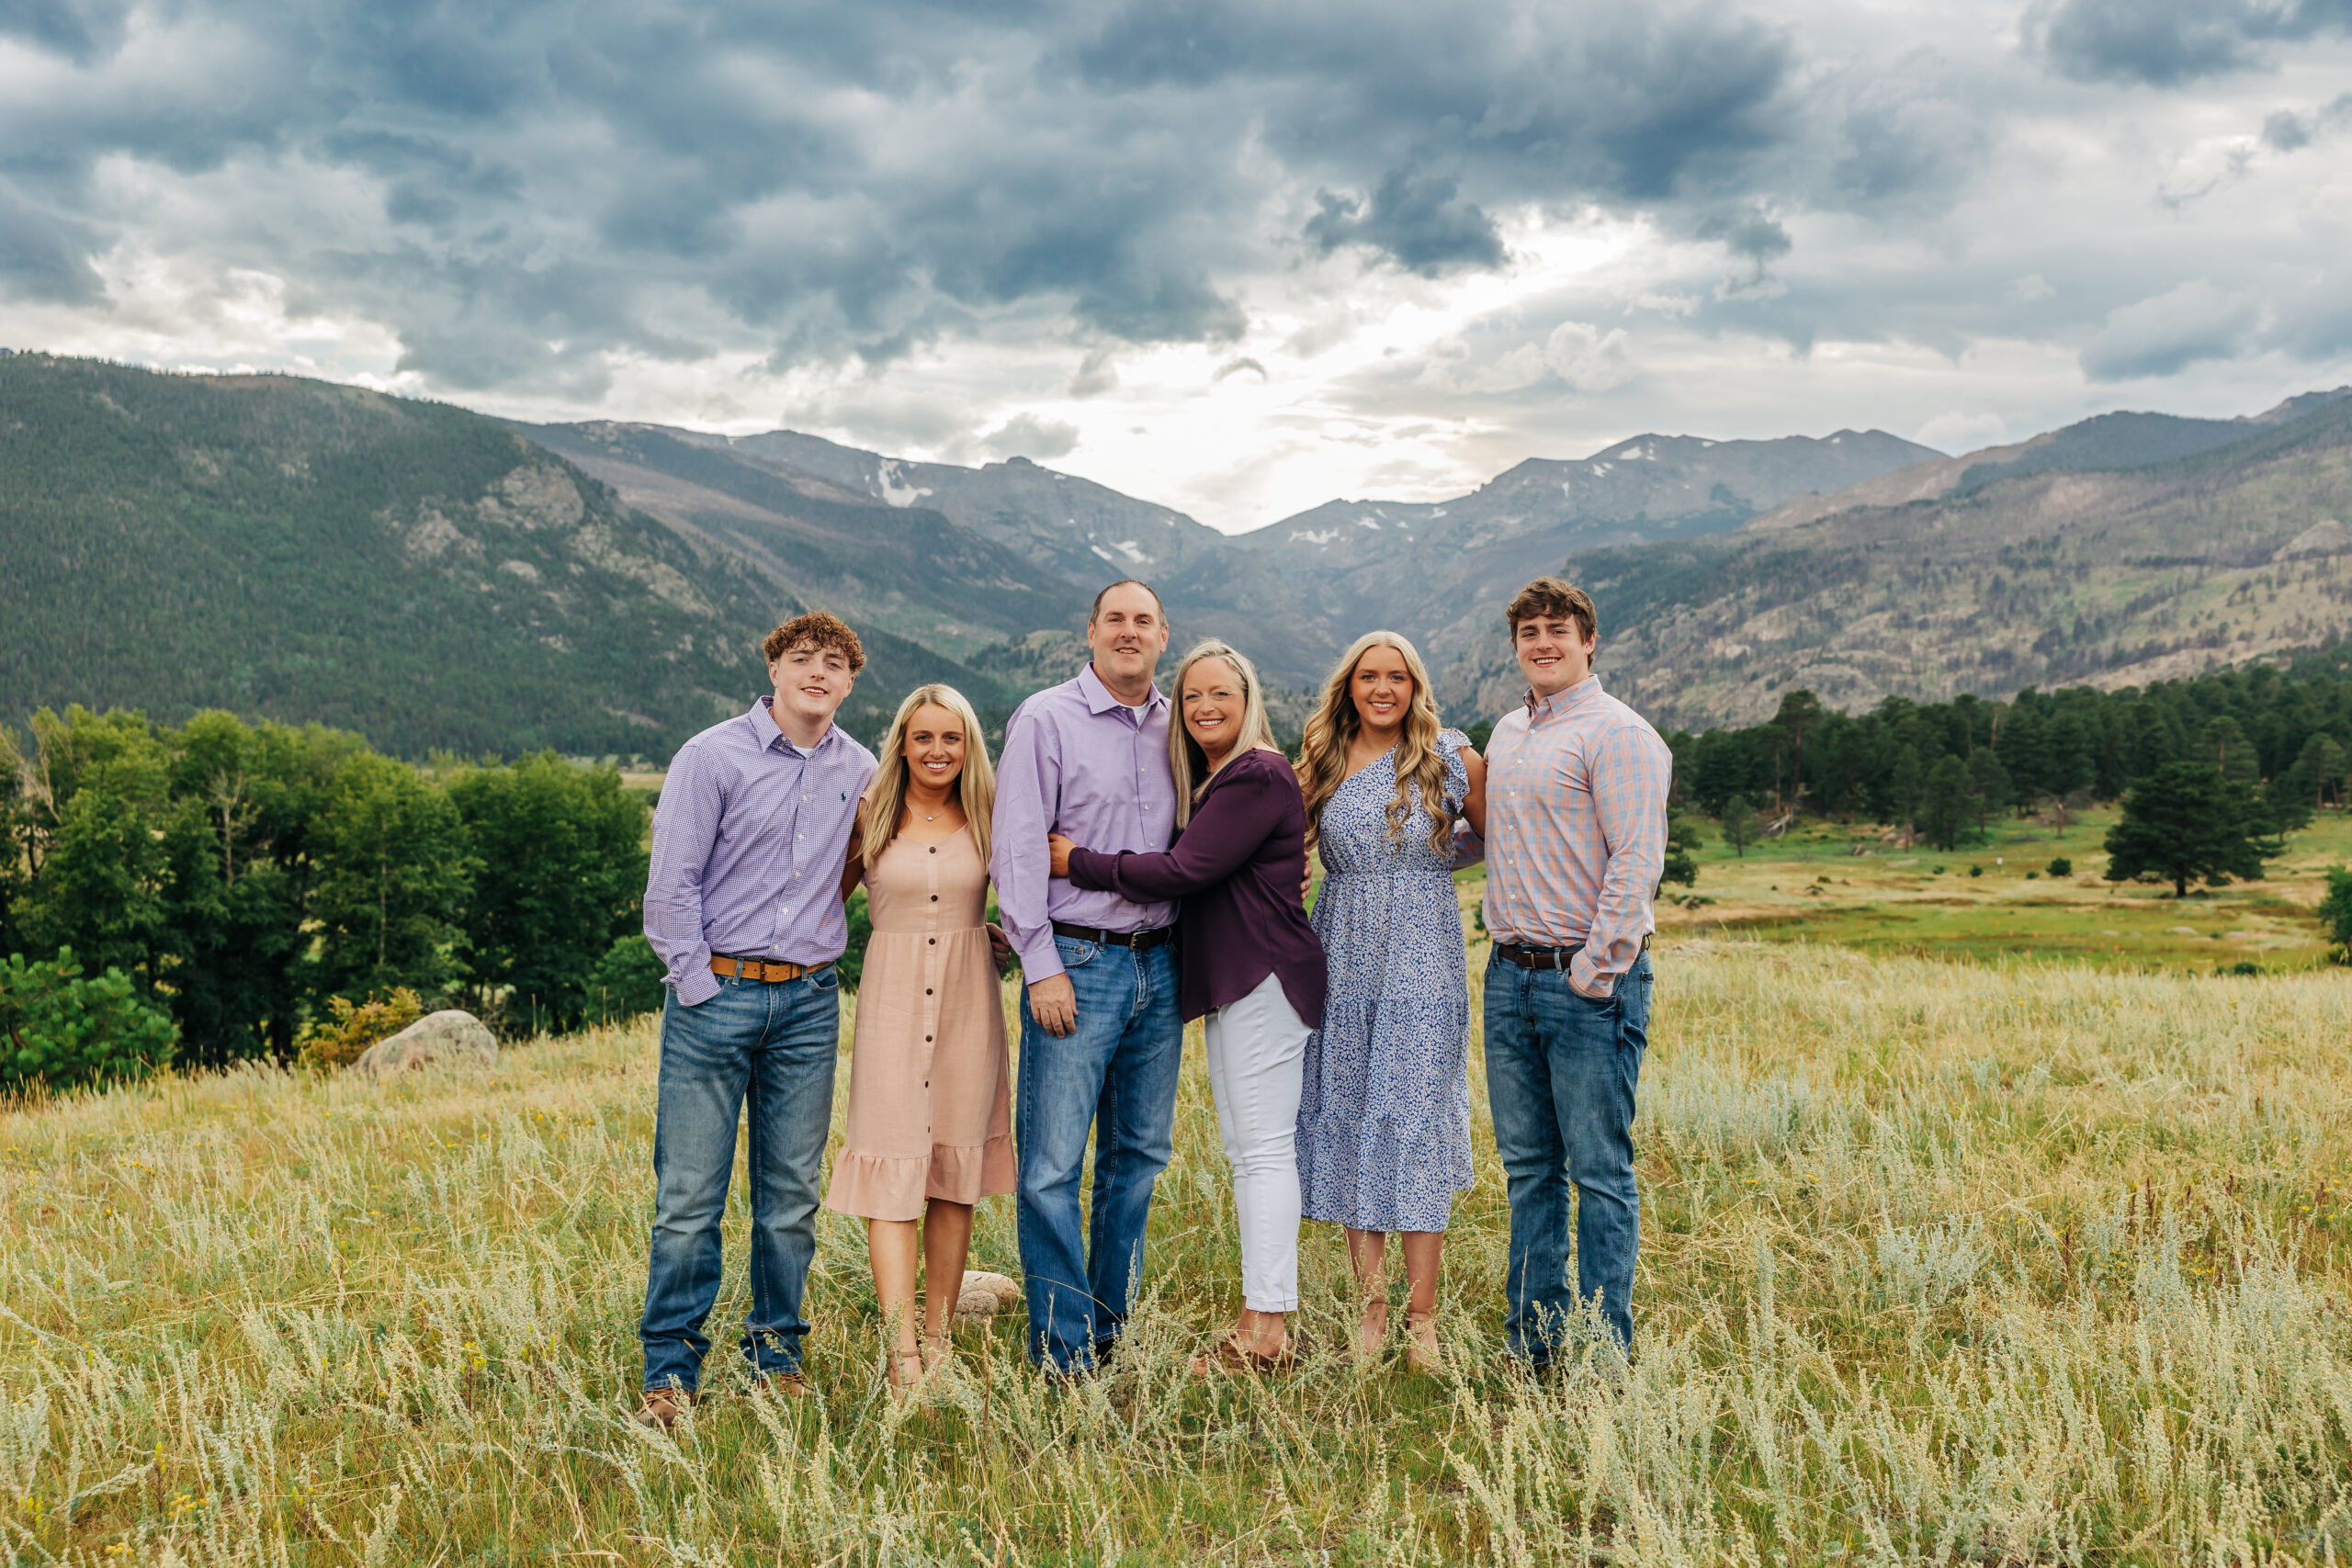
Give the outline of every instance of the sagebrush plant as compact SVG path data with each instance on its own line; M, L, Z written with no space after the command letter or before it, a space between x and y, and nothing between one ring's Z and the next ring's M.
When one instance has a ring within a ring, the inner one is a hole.
M857 1222L820 1212L806 1402L754 1395L728 1348L745 1310L741 1190L729 1197L727 1275L701 1405L669 1436L635 1427L657 1046L650 1020L510 1052L492 1073L416 1074L390 1086L249 1067L68 1097L0 1119L0 1537L20 1562L305 1563L561 1561L696 1563L1818 1563L2330 1562L2352 1553L2352 978L2336 969L2228 983L2030 964L1964 966L1804 947L1683 941L1663 944L1637 1134L1644 1212L1636 1365L1623 1387L1581 1371L1535 1386L1498 1359L1507 1209L1476 1082L1477 1185L1457 1203L1442 1298L1450 1371L1432 1380L1345 1355L1352 1303L1339 1235L1312 1225L1302 1250L1304 1365L1287 1376L1194 1382L1184 1366L1238 1304L1229 1177L1193 1049L1132 1333L1106 1377L1068 1391L1043 1384L1022 1361L1020 1313L959 1335L960 1365L926 1408L893 1409L875 1374L880 1336ZM975 1266L1018 1269L1011 1201L980 1205Z
M132 981L117 968L88 977L69 946L50 962L32 963L17 953L0 960L0 1091L42 1089L67 1089L115 1080L142 1078L172 1060L178 1034L169 1017L143 1004Z
M417 991L402 986L381 998L371 993L366 1001L356 1005L347 998L336 995L328 998L329 1018L306 1026L299 1038L298 1059L304 1066L325 1070L350 1065L373 1046L424 1017L424 1001Z

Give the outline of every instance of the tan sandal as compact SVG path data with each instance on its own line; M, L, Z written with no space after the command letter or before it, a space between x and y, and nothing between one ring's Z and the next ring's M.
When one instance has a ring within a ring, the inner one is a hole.
M1243 1345L1236 1333L1229 1330L1211 1354L1193 1358L1189 1369L1193 1376L1204 1378L1222 1372L1248 1372L1261 1375L1292 1370L1296 1362L1296 1344L1286 1336L1280 1350L1272 1353L1261 1352Z
M882 1359L882 1369L885 1384L893 1401L905 1399L917 1393L923 1380L924 1368L920 1351L887 1351ZM907 1371L910 1365L912 1369L911 1374Z
M1435 1309L1421 1314L1408 1309L1407 1314L1408 1333L1405 1353L1408 1368L1414 1372L1429 1376L1439 1376L1443 1371L1443 1356L1435 1329L1438 1314Z

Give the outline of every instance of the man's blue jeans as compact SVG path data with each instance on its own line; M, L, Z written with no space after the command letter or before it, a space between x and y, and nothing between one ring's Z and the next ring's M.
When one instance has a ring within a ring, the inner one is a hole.
M1490 960L1484 988L1485 1062L1498 1155L1507 1177L1510 1211L1506 1324L1510 1349L1538 1366L1547 1365L1571 1337L1587 1303L1595 1299L1622 1348L1632 1346L1630 1299L1637 1255L1639 1207L1631 1131L1651 1003L1652 974L1646 953L1616 983L1611 999L1594 1002L1573 991L1564 972L1522 969L1497 956ZM1579 1195L1576 1219L1577 1287L1572 1296L1566 1281L1571 1184Z
M734 1157L739 1114L748 1106L751 1306L741 1348L757 1374L796 1371L808 1327L801 1307L813 1253L820 1168L830 1129L839 1037L838 977L830 964L795 982L724 979L716 997L690 1008L670 995L662 1017L654 1164L657 1188L646 1303L640 1328L646 1389L672 1385L693 1391L710 1342L701 1329L717 1299L721 1277L721 1226Z
M1023 991L1016 1122L1018 1162L1017 1227L1029 1312L1030 1359L1056 1373L1087 1370L1106 1354L1124 1327L1141 1266L1149 1206L1157 1177L1172 1157L1172 1129L1183 1039L1172 943L1138 951L1055 937L1057 950L1076 993L1074 1032L1057 1038L1037 1026ZM1094 1129L1096 1152L1091 1225L1081 1226L1080 1183L1090 1126Z

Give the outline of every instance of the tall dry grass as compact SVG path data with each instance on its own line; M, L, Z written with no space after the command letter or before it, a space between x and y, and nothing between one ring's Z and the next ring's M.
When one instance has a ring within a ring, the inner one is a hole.
M1114 1373L1070 1393L1046 1387L1021 1365L1017 1320L965 1335L963 1368L925 1411L892 1409L872 1371L877 1336L856 1227L826 1214L814 1286L813 1403L750 1397L736 1366L714 1356L705 1406L672 1437L631 1426L648 1200L653 1035L643 1026L537 1044L484 1076L419 1078L390 1089L269 1071L157 1083L0 1116L0 1541L12 1562L2328 1562L2352 1555L2352 985L2342 974L2232 982L1865 960L1832 950L1691 943L1660 953L1657 1039L1643 1077L1641 1348L1632 1378L1520 1382L1496 1359L1506 1214L1490 1145L1455 1221L1445 1296L1453 1371L1435 1381L1349 1363L1343 1257L1320 1226L1304 1250L1309 1362L1285 1378L1193 1384L1182 1362L1237 1303L1234 1223L1204 1078L1187 1074L1176 1160L1160 1185L1145 1303ZM983 1206L977 1261L1015 1266L1009 1202ZM740 1201L720 1320L741 1317Z

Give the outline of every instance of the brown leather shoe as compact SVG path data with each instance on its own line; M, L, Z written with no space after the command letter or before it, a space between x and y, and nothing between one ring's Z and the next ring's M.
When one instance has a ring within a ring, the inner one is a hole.
M755 1393L763 1393L780 1397L802 1398L809 1395L814 1392L805 1374L797 1371L765 1374L755 1379L752 1386Z
M644 1391L643 1404L634 1418L639 1425L653 1429L667 1431L690 1412L695 1396L692 1392L671 1384Z

